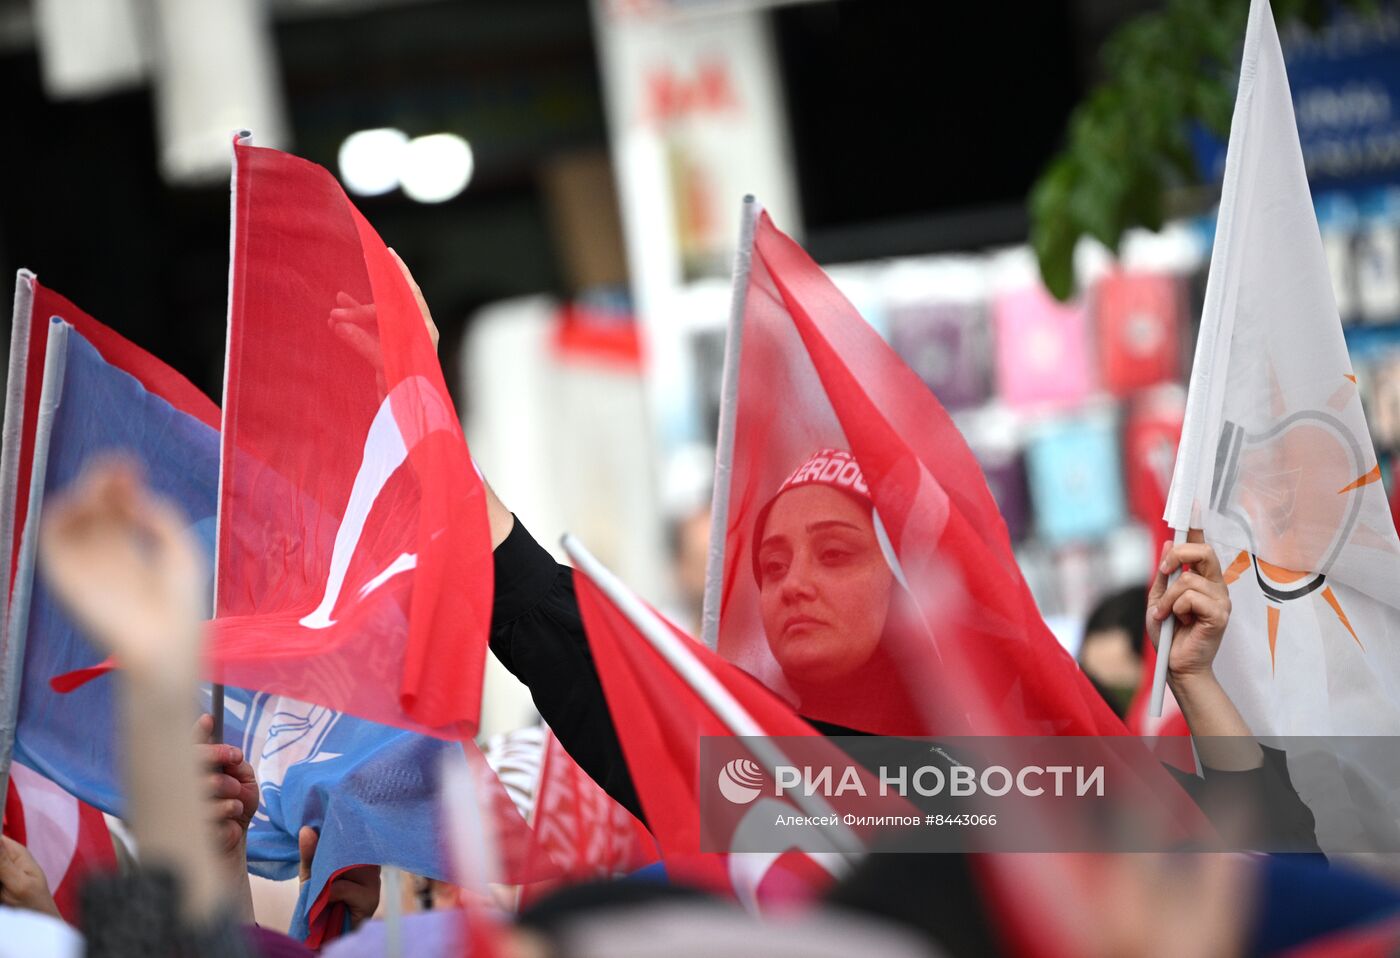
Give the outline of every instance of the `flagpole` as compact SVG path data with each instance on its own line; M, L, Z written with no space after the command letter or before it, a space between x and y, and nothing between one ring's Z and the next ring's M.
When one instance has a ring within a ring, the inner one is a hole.
M0 670L0 747L0 797L7 794L16 733L37 543L37 535L42 508L53 419L59 404L63 383L69 325L63 322L52 322L49 327L34 447L28 508L15 573L14 595L5 629L5 642Z
M560 542L568 556L621 612L651 646L719 718L733 736L749 739L745 745L766 769L792 764L744 707L657 614L647 606L571 534L565 534ZM866 850L859 839L820 795L806 795L804 790L798 790L792 797L802 811L816 819L836 823L822 828L836 852L861 854Z
M1163 708L1168 664L1175 630L1175 615L1168 609L1168 614L1162 623L1158 641L1149 709L1150 717L1161 718ZM1177 529L1174 533L1174 544L1179 545L1187 541L1187 530ZM1180 567L1168 577L1167 586L1168 591L1180 574Z
M448 750L442 757L440 786L443 800L447 849L457 885L466 892L458 897L466 924L466 949L471 955L495 953L499 934L493 918L479 903L479 899L490 899L490 884L499 880L497 837L487 826L477 772L464 748L459 757Z
M702 609L701 640L711 649L717 649L730 490L732 475L743 322L752 263L752 251L755 226L761 207L752 195L746 195L742 203L740 238L735 261L722 381L715 470L713 484L710 532Z
M498 880L496 836L487 830L476 770L464 749L459 759L450 750L444 754L441 770L447 845L457 884L473 893L489 896L489 885Z
M17 507L19 464L22 443L24 395L26 388L35 275L27 270L19 269L16 278L6 384L3 430L0 434L0 636L4 631L9 614L13 548Z
M237 130L234 135L234 145L231 151L229 259L225 364L224 377L221 394L220 459L214 547L214 571L211 604L211 620L217 616L222 524L224 508L224 487L226 468L229 368L233 322L236 256L236 236L238 217L238 167L236 146L252 144L252 133L248 130ZM225 692L223 683L213 683L211 689L212 741L222 743L224 738Z
M402 890L402 870L393 865L387 865L382 868L385 898L385 923L386 939L385 954L386 958L402 958L402 919L403 913Z

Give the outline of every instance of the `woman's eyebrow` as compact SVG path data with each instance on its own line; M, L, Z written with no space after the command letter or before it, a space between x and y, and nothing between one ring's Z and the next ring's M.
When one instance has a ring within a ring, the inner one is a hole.
M768 548L782 546L787 544L787 537L782 534L774 534L763 539L759 546L760 552Z
M841 527L858 531L863 531L861 527L849 522L838 520L823 520L807 525L806 529L809 533L832 527Z

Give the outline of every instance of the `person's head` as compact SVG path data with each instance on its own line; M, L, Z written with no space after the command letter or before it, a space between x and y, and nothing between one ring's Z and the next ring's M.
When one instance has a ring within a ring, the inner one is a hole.
M1142 662L1139 650L1143 635L1147 609L1146 589L1139 587L1131 587L1104 597L1089 616L1078 656L1079 665L1120 717L1124 714L1141 677Z
M858 465L846 452L823 449L789 477L756 519L753 561L765 637L773 655L789 680L799 685L829 685L847 677L869 661L879 645L889 616L894 578L877 538L870 496Z
M668 530L673 560L674 576L683 604L697 622L702 611L707 567L711 515L708 500L705 504L671 520Z

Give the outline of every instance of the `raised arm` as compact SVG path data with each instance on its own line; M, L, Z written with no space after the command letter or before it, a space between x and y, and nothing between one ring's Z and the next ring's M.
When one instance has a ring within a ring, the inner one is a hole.
M483 484L485 488L492 549L497 549L506 539L514 525L514 517L501 501L487 481L483 478ZM439 341L439 333L422 292L406 265L394 250L390 249L405 279L412 291L435 349ZM331 313L331 325L341 336L353 345L357 334L355 309L336 309Z
M1168 614L1177 617L1168 666L1168 682L1193 736L1202 764L1211 769L1234 771L1259 768L1265 759L1247 724L1214 673L1213 664L1230 619L1231 603L1216 553L1194 530L1188 543L1164 545L1154 581L1149 593L1147 629L1155 647ZM1179 568L1183 571L1168 587L1170 574Z
M133 464L112 460L89 467L69 491L46 504L39 555L49 585L92 640L113 652L119 664L119 704L124 743L127 812L144 864L170 870L182 892L185 920L200 927L237 909L240 898L222 875L201 789L200 758L190 744L187 731L195 724L194 693L197 688L201 652L204 564L183 518L172 505L148 495Z
M643 816L586 638L569 568L560 564L530 536L483 478L494 561L495 582L490 647L500 662L529 689L537 710L578 765L616 800L639 818ZM422 293L400 258L398 263L413 292L434 344L438 333ZM350 322L350 317L332 315L332 324ZM341 332L352 342L353 329Z

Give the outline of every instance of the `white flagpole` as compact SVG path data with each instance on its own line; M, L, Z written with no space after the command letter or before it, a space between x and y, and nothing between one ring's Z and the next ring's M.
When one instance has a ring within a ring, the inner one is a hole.
M235 147L232 151L232 168L230 186L230 214L228 294L226 337L225 370L221 396L220 461L215 533L213 591L211 606L211 619L217 615L221 541L226 463L224 453L227 448L225 439L228 422L228 374L232 335L236 261L235 257L238 205L238 167L236 145L252 145L252 133L246 129L235 132ZM225 692L223 684L213 683L211 687L211 712L213 723L211 737L216 744L224 740Z
M447 844L457 884L476 894L489 895L489 884L498 880L496 837L487 827L475 770L466 754L456 755L449 751L444 756L441 769Z
M564 534L561 543L568 556L597 586L653 648L720 719L732 735L748 739L746 746L767 770L791 763L744 707L692 653L684 640L678 637L655 612L648 607L571 534ZM820 795L806 795L804 789L791 796L802 811L814 818L838 823L823 829L836 851L861 855L865 850L863 844Z
M19 464L22 442L23 411L31 330L34 274L21 268L16 277L6 384L3 430L0 434L0 635L4 634L10 606L10 585L17 505Z
M1149 709L1150 717L1161 718L1166 684L1167 669L1175 628L1175 615L1170 612L1162 622L1158 641ZM1174 544L1180 544L1186 541L1186 530L1174 530ZM1169 576L1167 584L1168 588L1176 581L1180 573L1179 568Z
M48 329L44 372L35 439L28 509L17 562L13 596L6 628L3 661L0 665L0 795L6 795L16 733L39 526L42 508L53 419L60 402L66 363L66 350L70 326L63 322L52 322Z
M731 302L722 379L715 469L712 496L712 509L701 626L701 640L712 649L717 649L730 489L732 474L743 321L750 275L755 224L762 207L750 194L743 199L739 245L735 257Z
M402 889L402 870L392 865L387 865L382 868L384 886L385 904L386 958L402 958L402 920L403 912Z

